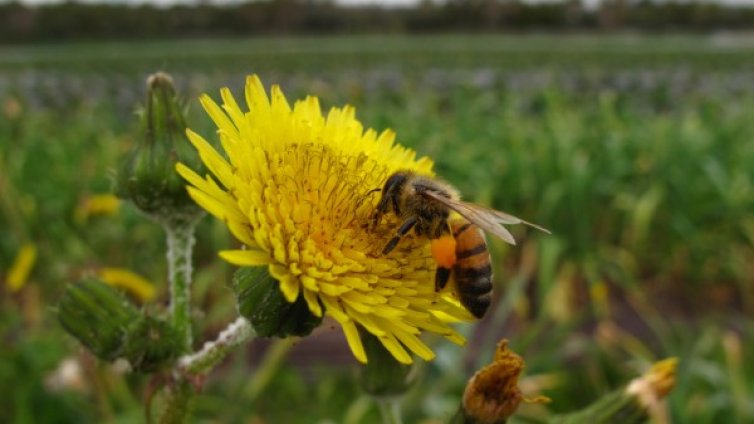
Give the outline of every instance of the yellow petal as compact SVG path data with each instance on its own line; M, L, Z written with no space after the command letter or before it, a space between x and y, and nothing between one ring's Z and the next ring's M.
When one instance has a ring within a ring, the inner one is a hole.
M303 292L305 301L306 301L309 309L311 313L317 317L322 317L323 312L316 293L310 290L304 289Z
M430 348L419 339L419 338L412 334L410 334L401 330L396 330L392 332L401 342L413 352L426 361L430 361L434 359L435 355Z
M352 352L357 360L362 363L367 363L367 357L361 340L356 326L352 321L346 321L341 323L347 342Z
M270 275L271 275L280 282L280 289L285 299L291 303L295 302L299 294L300 288L300 284L297 278L291 275L285 267L275 264L269 266Z
M395 358L399 362L408 365L414 363L411 357L396 339L395 337L389 334L386 334L379 338L379 339L383 345Z
M237 129L228 116L217 103L205 94L200 97L200 102L220 130L228 132L235 132L237 137Z
M224 250L219 252L219 256L226 261L235 265L242 266L257 266L269 264L272 260L267 252L259 250L254 250L248 249L246 250Z
M186 133L189 140L197 150L202 160L206 165L225 187L230 187L232 183L232 169L228 163L204 138L189 129L187 129Z

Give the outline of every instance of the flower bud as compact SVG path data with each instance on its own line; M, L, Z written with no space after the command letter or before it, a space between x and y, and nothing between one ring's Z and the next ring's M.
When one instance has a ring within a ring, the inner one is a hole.
M139 314L135 307L128 302L114 289L96 280L88 279L74 284L67 287L59 303L58 317L61 324L65 329L98 357L104 360L111 361L121 356L124 335L129 324L138 318Z
M195 169L201 168L198 158L188 142L185 133L186 127L183 108L177 98L171 77L164 73L156 73L147 78L147 97L146 106L142 116L142 136L134 149L121 164L116 183L116 193L121 197L131 200L140 210L159 220L169 220L190 221L200 214L200 210L187 194L184 181L175 171L176 162L181 162Z
M398 362L395 358L382 344L377 337L365 331L361 331L360 334L368 360L368 362L360 367L360 380L363 390L372 396L380 398L401 395L405 393L412 385L416 381L418 373L414 365L408 365Z
M258 267L240 267L233 276L232 288L236 296L239 314L249 320L258 336L265 337L307 336L322 322L322 317L317 317L311 313L305 300L300 295L294 303L289 303L284 297L279 288L279 283L269 273L267 267L262 266Z
M59 303L58 319L65 330L77 339L101 360L112 361L119 358L126 359L134 370L148 372L161 367L176 357L180 352L180 342L178 333L166 323L153 317L145 315L125 299L117 290L106 284L94 279L87 279L71 285L65 291Z

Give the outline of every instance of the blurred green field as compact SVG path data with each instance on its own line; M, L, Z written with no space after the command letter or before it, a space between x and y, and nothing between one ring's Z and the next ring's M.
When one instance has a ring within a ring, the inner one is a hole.
M458 187L466 198L502 209L551 229L551 236L513 231L523 242L513 249L493 241L497 300L483 322L463 329L472 342L465 348L435 342L438 359L422 368L423 378L404 403L406 422L442 422L454 412L466 378L488 359L497 340L504 335L527 362L525 386L552 398L550 410L560 412L580 407L638 374L651 362L674 355L680 358L678 385L668 400L667 423L741 423L754 421L754 365L748 360L754 348L754 43L745 37L466 36L288 38L0 47L0 276L4 278L21 245L31 241L39 251L29 282L18 292L0 289L0 422L141 422L141 398L148 382L136 375L122 375L88 357L57 325L54 305L66 284L103 266L130 268L158 284L157 305L165 301L163 233L126 204L111 216L75 216L90 196L109 192L116 163L139 135L135 112L144 95L144 78L158 69L169 72L188 101L191 128L210 135L210 123L195 99L203 91L215 96L226 84L239 94L246 74L259 73L265 84L280 83L291 99L315 93L325 108L351 102L365 126L395 129L401 142L435 159L437 173ZM257 342L212 375L196 408L199 422L378 422L377 410L359 391L340 335L326 329L292 347L286 342ZM195 319L199 341L212 338L236 313L227 284L233 271L214 254L233 243L222 225L208 218L200 226L196 251ZM83 379L75 385L58 385L52 377L62 360L74 356L83 364ZM516 423L541 414L540 407L524 407Z

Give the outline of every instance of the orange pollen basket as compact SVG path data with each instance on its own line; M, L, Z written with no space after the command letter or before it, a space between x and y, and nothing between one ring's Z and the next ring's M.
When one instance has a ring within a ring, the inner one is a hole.
M439 265L445 268L451 268L456 262L456 239L451 235L445 235L439 238L431 240L431 252L433 257Z

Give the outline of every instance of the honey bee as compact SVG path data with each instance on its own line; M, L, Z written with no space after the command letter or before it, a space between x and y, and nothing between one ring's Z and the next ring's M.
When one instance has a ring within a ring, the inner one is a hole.
M440 180L417 175L410 171L398 171L388 177L381 190L381 198L374 212L372 226L377 225L390 208L403 222L382 250L383 255L390 253L407 233L413 229L416 234L430 239L432 255L438 264L435 277L435 290L442 290L452 276L455 282L456 292L462 305L477 318L483 317L490 305L492 288L492 273L489 253L485 240L483 230L515 246L513 235L501 225L524 224L548 233L546 229L503 212L461 201L458 191L449 184ZM451 219L453 210L461 217Z

